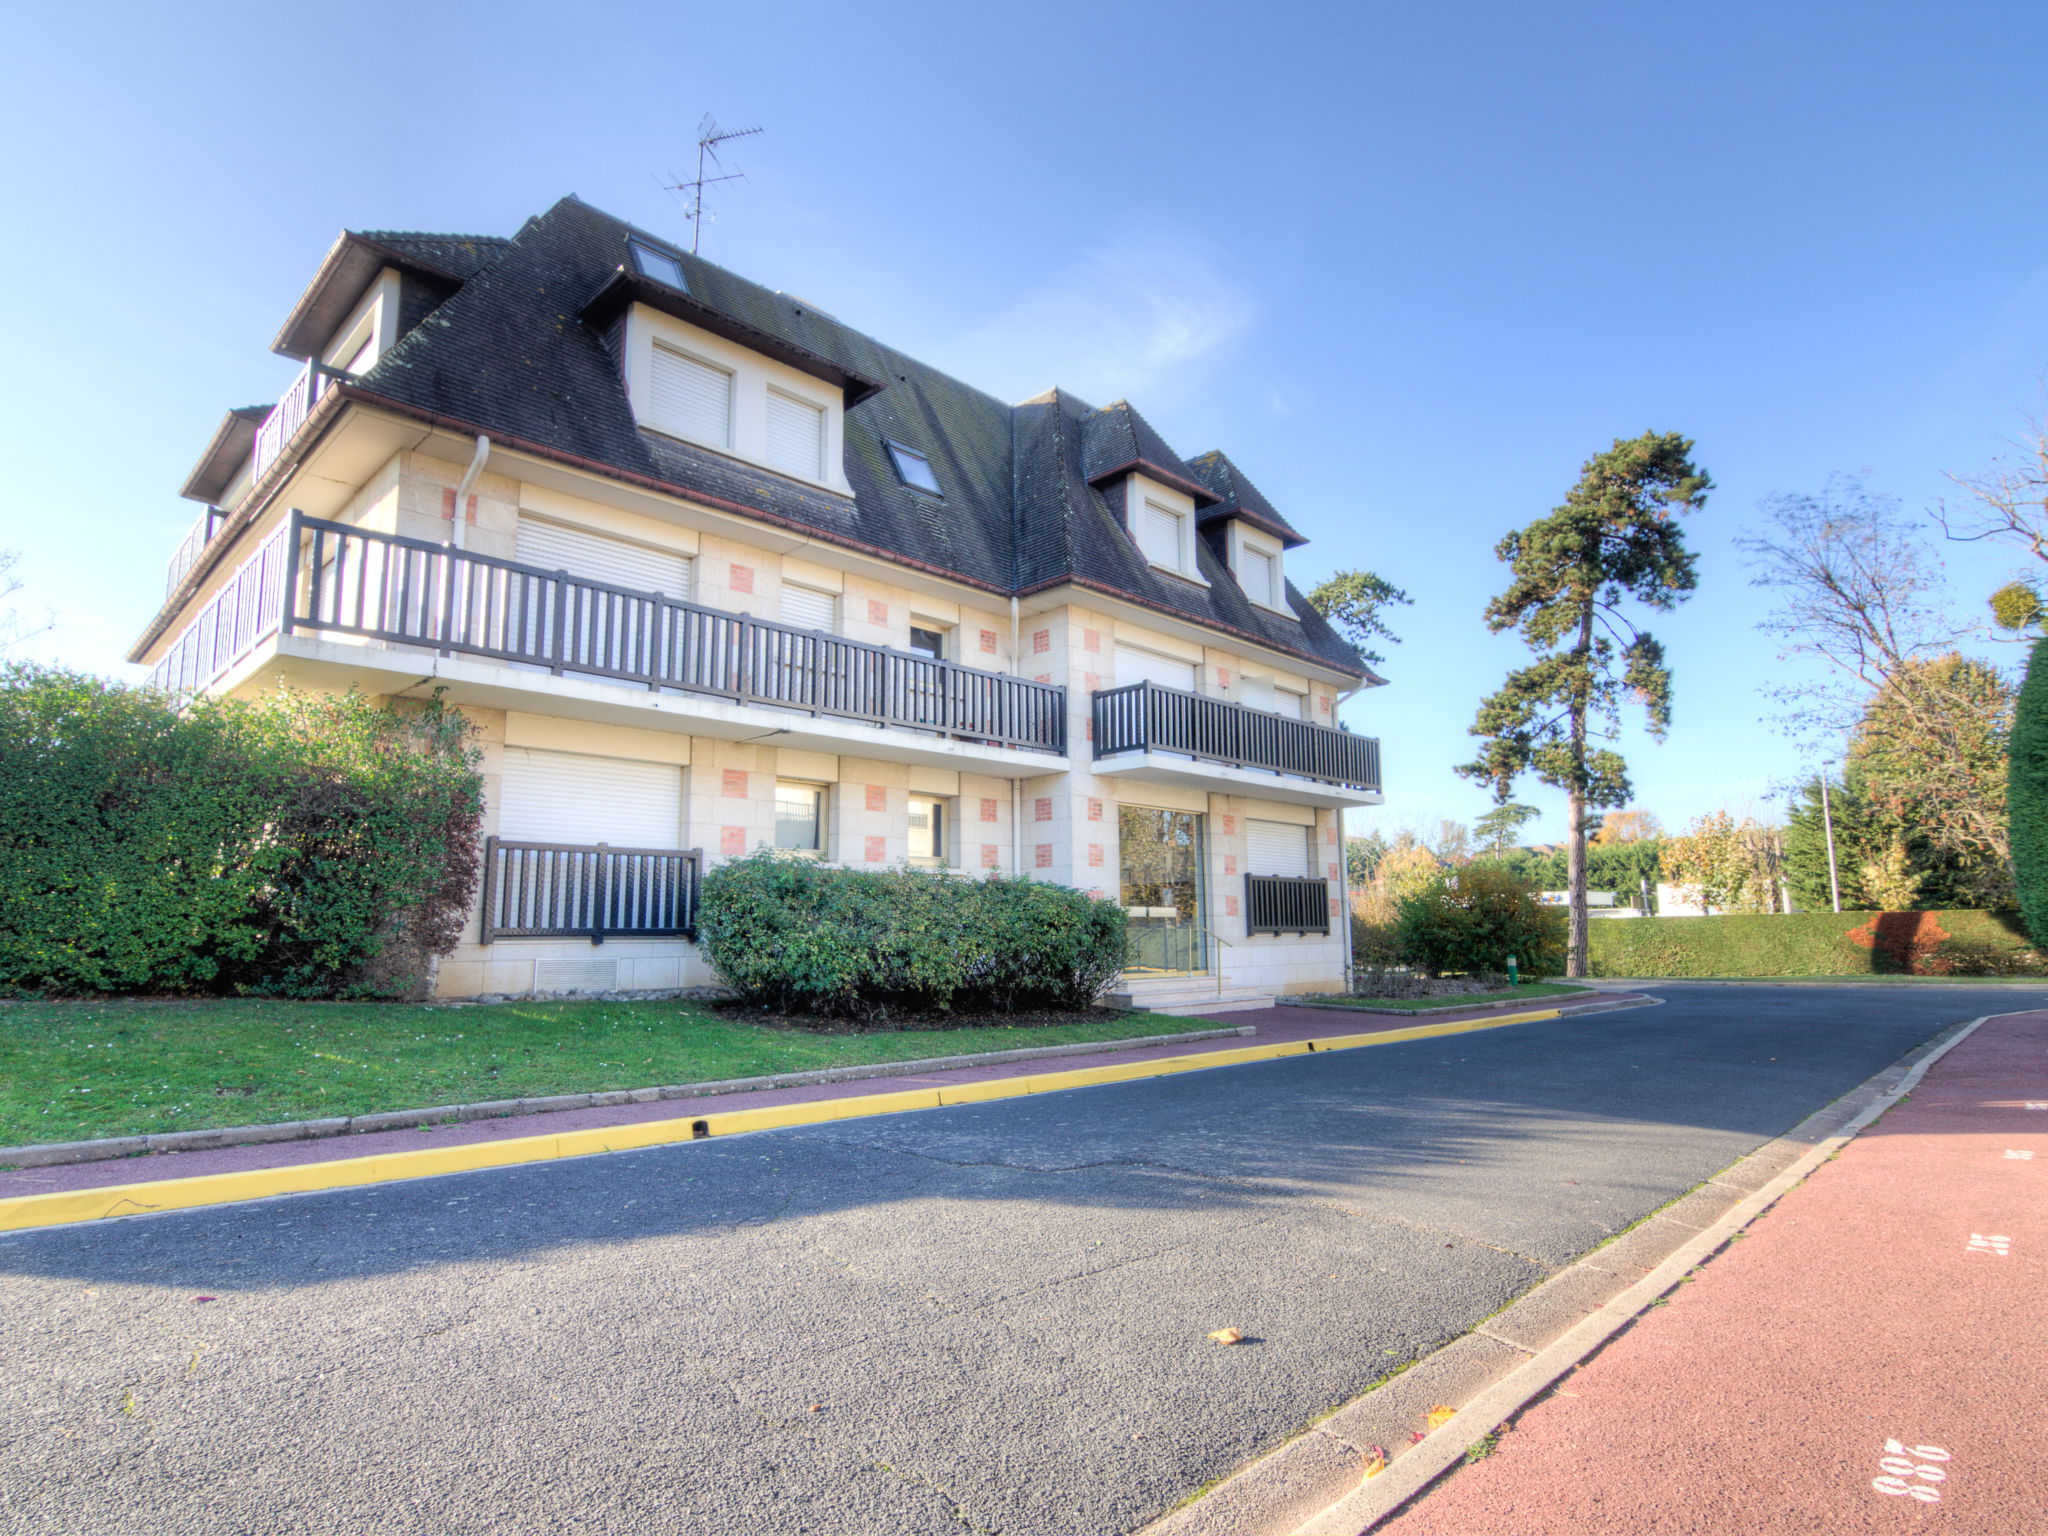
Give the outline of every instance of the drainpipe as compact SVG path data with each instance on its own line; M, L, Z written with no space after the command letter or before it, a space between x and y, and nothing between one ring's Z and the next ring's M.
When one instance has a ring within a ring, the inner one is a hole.
M1024 871L1021 854L1021 779L1012 777L1012 871L1014 876L1021 876ZM1011 663L1013 676L1021 676L1021 655L1019 649L1020 627L1020 606L1018 597L1013 594L1009 600L1011 623Z
M464 548L465 504L471 489L482 471L490 453L490 441L487 436L478 434L474 455L456 490L452 516L450 545L457 550Z
M1346 824L1346 808L1340 806L1334 811L1337 833L1340 897L1340 920L1342 924L1344 973L1344 991L1348 996L1355 984L1355 954L1352 915L1348 885L1348 830ZM1336 727L1342 706L1368 685L1363 682L1337 697L1332 706L1332 724Z

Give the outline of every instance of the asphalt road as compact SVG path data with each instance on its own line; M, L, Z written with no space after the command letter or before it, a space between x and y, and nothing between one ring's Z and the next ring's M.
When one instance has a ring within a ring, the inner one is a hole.
M1407 1361L1466 1331L1521 1290L1790 1126L1953 1021L2048 1002L2037 989L1669 987L1659 1007L872 1120L0 1237L0 1529L33 1533L540 1532L1090 1533L1132 1531ZM1204 1335L1228 1324L1252 1342L1220 1349Z

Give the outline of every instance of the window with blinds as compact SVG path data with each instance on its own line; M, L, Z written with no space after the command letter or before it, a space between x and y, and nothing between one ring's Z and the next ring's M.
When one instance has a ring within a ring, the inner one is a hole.
M709 365L656 341L651 350L649 423L662 431L723 449L731 446L732 376L728 371Z
M1303 877L1311 875L1309 845L1311 829L1303 826L1246 818L1247 856L1246 872L1250 874Z
M1117 687L1147 682L1190 692L1195 690L1195 668L1193 663L1117 644L1114 653Z
M771 389L767 392L766 455L770 465L786 472L814 479L823 477L824 412L822 408Z
M615 847L679 849L682 781L679 767L526 749L507 749L500 778L498 835L511 840L579 844L606 843Z
M837 599L835 594L786 583L781 588L780 619L782 623L799 629L834 632Z
M1270 553L1247 544L1241 546L1239 567L1240 585L1253 601L1268 606L1276 606L1276 561Z
M1138 531L1139 547L1151 564L1178 571L1182 568L1182 518L1177 512L1148 501L1143 504Z
M686 600L691 596L692 557L524 516L519 519L516 540L516 557L520 562L552 570L560 569L585 579Z
M1306 720L1311 719L1307 695L1293 690L1275 687L1273 710L1287 718Z

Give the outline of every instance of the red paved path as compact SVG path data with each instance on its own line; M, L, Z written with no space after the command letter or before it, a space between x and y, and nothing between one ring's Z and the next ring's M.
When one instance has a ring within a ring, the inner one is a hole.
M1403 1536L1528 1536L1698 1532L1705 1536L1950 1532L2029 1536L2048 1531L2048 1110L2025 1107L2048 1102L2048 1012L1991 1019L1932 1068L1912 1095L1785 1198L1695 1278L1524 1415L1488 1459L1461 1468L1381 1532ZM1889 1459L1888 1441L1947 1452ZM1977 1236L2010 1239L2005 1257L1972 1245Z
M1538 998L1519 1005L1431 1013L1418 1018L1321 1008L1279 1007L1223 1015L1213 1019L1213 1027L1253 1026L1257 1034L1138 1049L1017 1061L909 1075L534 1114L317 1139L143 1156L0 1172L0 1198L260 1168L290 1166L428 1147L489 1141L640 1122L825 1099L846 1098L1244 1048L1250 1046L1446 1023L1503 1013L1541 1010L1586 998Z

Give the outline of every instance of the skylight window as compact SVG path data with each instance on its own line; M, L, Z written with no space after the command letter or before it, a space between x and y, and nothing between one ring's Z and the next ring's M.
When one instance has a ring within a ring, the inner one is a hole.
M887 446L895 468L900 478L906 485L936 495L944 495L926 456L901 444L890 441Z
M688 293L688 287L678 257L632 240L629 244L637 268L641 274Z

